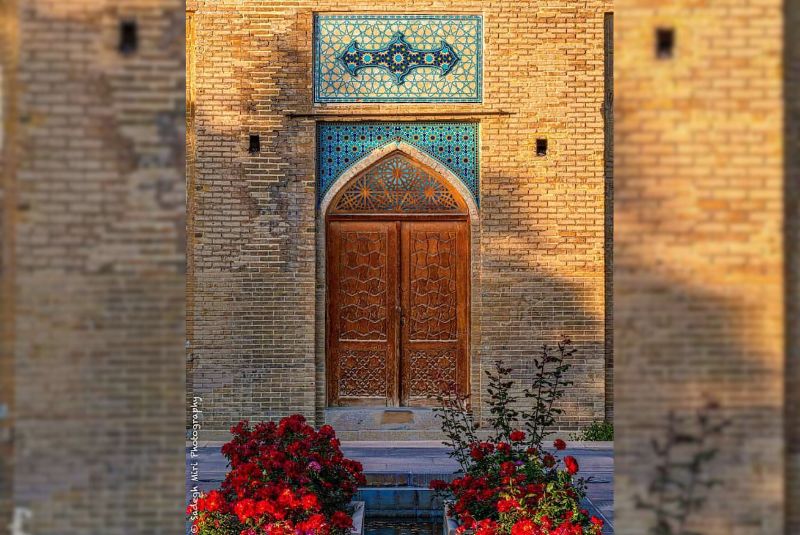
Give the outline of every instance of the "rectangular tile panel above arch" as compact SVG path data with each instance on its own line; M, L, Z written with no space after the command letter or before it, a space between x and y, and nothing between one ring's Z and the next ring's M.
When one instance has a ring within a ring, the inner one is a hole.
M317 13L314 22L314 102L321 103L394 102L421 103L453 102L482 103L482 15L434 14L392 15L342 14L325 14Z

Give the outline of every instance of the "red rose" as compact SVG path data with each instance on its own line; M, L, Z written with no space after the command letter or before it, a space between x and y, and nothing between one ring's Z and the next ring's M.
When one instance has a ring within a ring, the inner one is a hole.
M543 458L543 462L544 466L548 468L552 468L555 464L555 458L552 454L546 453Z
M508 461L501 463L500 470L501 475L505 476L509 476L513 475L516 471L516 467L514 462Z
M341 528L350 528L354 525L351 517L345 513L341 511L336 511L332 516L331 520L334 526Z
M485 519L478 522L478 523L475 529L475 535L496 535L497 533L498 527L496 522L490 519Z
M237 516L242 523L253 517L256 513L256 509L254 500L248 498L239 501L234 507L234 511Z
M301 498L301 504L303 509L307 511L312 510L318 510L320 506L318 498L315 494L307 494Z
M536 534L537 528L531 519L522 519L517 522L512 526L511 531L511 535L531 535Z
M496 449L498 452L506 454L510 453L511 449L510 445L509 444L504 442L501 442L497 444Z
M290 489L285 489L278 498L278 503L284 507L293 508L297 506L298 502L295 496Z
M519 503L513 499L504 499L497 502L497 508L498 512L502 513L506 513L510 511L519 507Z
M559 450L564 450L566 447L566 442L561 439L556 439L553 444L556 449Z
M326 520L324 515L318 513L313 515L307 520L304 523L306 528L305 531L316 530L320 529L322 527Z
M573 475L577 473L579 469L578 461L573 457L571 456L567 456L563 459L568 472Z
M511 432L509 436L512 441L520 441L524 440L526 435L523 431L517 430L515 430Z
M473 447L470 452L470 455L474 460L479 461L483 459L484 457L483 451L479 448L477 447Z
M591 516L590 520L593 525L596 526L601 527L604 525L604 521L601 519L595 516Z

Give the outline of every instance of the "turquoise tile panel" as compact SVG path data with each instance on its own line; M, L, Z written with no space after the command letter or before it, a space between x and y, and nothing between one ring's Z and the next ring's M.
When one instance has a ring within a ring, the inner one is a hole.
M343 15L317 14L315 18L314 41L314 95L317 102L482 102L482 18L478 15Z

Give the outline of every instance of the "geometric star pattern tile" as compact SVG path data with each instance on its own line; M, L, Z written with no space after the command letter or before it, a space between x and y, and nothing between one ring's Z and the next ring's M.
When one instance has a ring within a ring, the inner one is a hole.
M472 194L475 203L479 206L479 137L478 124L474 122L446 121L426 122L382 122L319 122L317 128L317 201L318 205L335 181L350 167L374 150L399 140L406 142L437 160L455 174Z
M314 21L314 102L482 102L482 17L478 15L348 15L316 14ZM443 50L454 54L441 60Z

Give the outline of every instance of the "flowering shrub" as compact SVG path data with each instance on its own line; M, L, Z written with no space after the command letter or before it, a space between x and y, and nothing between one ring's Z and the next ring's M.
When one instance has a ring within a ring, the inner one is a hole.
M359 485L365 482L360 463L344 458L333 429L326 425L316 431L298 414L275 422L259 423L252 428L246 420L232 428L233 439L222 447L222 453L229 459L230 470L220 488L200 497L187 511L193 518L195 532L201 535L334 535L348 532L353 523L346 510Z
M554 355L544 346L541 359L534 359L537 371L532 388L526 389L525 394L536 398L531 413L515 409L516 400L512 394L513 381L509 379L511 370L498 363L494 372L488 373L490 423L493 431L487 440L479 440L464 397L451 387L439 398L442 406L438 411L454 458L460 463L463 474L449 483L439 480L431 482L431 488L454 498L449 512L461 522L458 532L472 531L477 535L599 535L604 522L581 508L580 501L585 495L585 480L575 477L579 470L579 462L569 454L560 459L558 453L567 447L561 438L554 441L555 454L545 451L542 444L546 426L552 424L557 410L553 404L563 393L563 376L569 366L563 363L564 357L572 354L567 339L558 345L559 355ZM521 430L523 420L526 431Z

